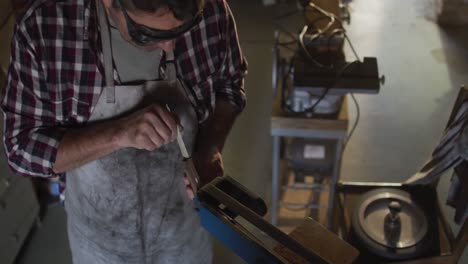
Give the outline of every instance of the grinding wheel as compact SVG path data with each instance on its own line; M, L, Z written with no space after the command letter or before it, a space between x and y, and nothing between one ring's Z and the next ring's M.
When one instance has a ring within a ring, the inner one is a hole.
M412 200L410 194L402 190L389 188L380 188L368 192L362 195L352 213L352 228L360 244L374 254L388 259L397 260L407 259L417 257L424 253L428 246L427 238L428 228L428 220L427 216L420 206Z

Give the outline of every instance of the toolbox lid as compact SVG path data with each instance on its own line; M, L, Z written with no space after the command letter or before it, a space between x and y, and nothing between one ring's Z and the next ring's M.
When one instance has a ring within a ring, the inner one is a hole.
M430 158L419 171L402 184L409 185L429 185L437 182L444 172L463 163L468 162L464 159L465 153L460 153L464 150L458 146L461 144L458 139L462 133L468 133L467 123L466 120L468 113L468 89L465 87L461 87L448 122L446 130L440 142L433 152Z

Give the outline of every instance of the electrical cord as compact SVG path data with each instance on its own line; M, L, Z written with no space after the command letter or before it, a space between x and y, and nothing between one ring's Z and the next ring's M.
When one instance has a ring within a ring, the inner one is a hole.
M355 49L351 41L345 31L343 31L345 38L350 46L350 47L352 50L352 51L354 54L357 60L360 60L360 58Z
M304 41L304 37L309 29L309 25L305 25L299 35L299 43L303 51L313 63L322 68L327 68L326 66L315 60L308 50L306 45ZM329 30L334 23L336 21L334 16L327 16L328 19L330 19L330 22L322 29L316 27L317 32L310 37L309 42L310 43L322 35Z
M277 43L278 45L283 46L287 46L292 45L297 43L297 41L295 40L291 40L293 41L278 42Z
M281 25L277 24L281 29L283 31L293 38L293 41L285 43L281 43L280 45L292 51L293 50L286 45L292 45L297 41L310 61L320 68L332 69L333 65L328 66L324 65L313 58L307 49L307 45L324 33L327 32L334 22L338 22L343 27L343 22L334 14L326 11L317 6L314 3L310 2L304 7L304 12L309 11L314 11L320 13L324 16L312 21L312 25L314 25L318 22L324 19L329 19L331 20L324 29L317 29L317 32L309 39L308 44L304 43L304 37L310 26L304 26L298 39L290 32L284 29ZM333 38L334 37L339 34L343 34L357 60L347 64L340 71L334 81L333 84L326 88L324 92L314 104L314 105L302 112L314 113L315 109L321 101L325 98L329 91L341 77L350 65L361 61L360 58L349 37L344 29L334 29L328 39L327 47L330 51L330 43ZM350 94L356 107L357 114L355 122L344 143L343 150L344 150L355 131L360 120L360 109L359 104L353 93ZM282 103L284 108L291 112L296 112L288 105L284 103L285 91L284 87L287 80L292 71L292 65L296 54L296 52L291 60L287 74L283 76ZM295 12L291 12L280 18L281 19L295 14Z
M281 31L285 33L290 36L290 37L296 41L297 41L297 36L296 38L295 34L292 33L288 30L282 25L278 23L275 23L275 26Z
M320 102L325 98L329 91L329 90L333 88L336 84L342 77L346 70L347 69L352 65L356 63L360 63L360 61L358 60L356 60L349 63L345 64L345 66L339 71L331 84L331 85L328 86L319 98L315 103L314 105L313 105L309 108L305 110L304 111L304 112L312 114L312 115L315 114L315 109Z
M343 145L343 149L342 152L344 152L346 148L346 147L355 131L360 120L360 107L358 102L353 93L351 93L351 98L352 98L356 108L356 118L352 128L347 137ZM354 47L346 33L344 33L347 40L357 60L360 60L360 58L355 49L354 48Z
M355 131L355 129L356 129L360 119L360 108L358 102L353 93L350 93L351 97L353 100L356 107L356 118L352 128L343 144L343 153L347 145Z
M360 120L360 109L359 104L353 93L351 93L351 97L356 107L356 119L351 130L348 135L343 145L343 152L355 131ZM342 30L342 32L351 49L353 53L356 58L356 61L361 61L359 56L345 30ZM311 2L310 1L308 7L312 7L319 11L327 13L326 15L330 15L334 17L335 17L335 21L339 22L342 26L343 25L342 21L335 15L331 13L325 11L321 9ZM328 92L330 88L329 88L325 90L325 91L316 103L311 107L311 111L317 105L325 97ZM330 42L330 37L329 40Z
M329 90L333 88L336 84L342 77L346 70L352 65L356 63L360 63L359 59L345 64L337 73L331 84L326 87L324 92L321 95L317 101L310 107L302 111L298 112L293 109L283 102L286 102L284 101L286 89L284 89L286 86L286 82L289 75L291 74L292 70L292 63L294 60L294 55L289 65L289 68L287 74L283 76L282 85L282 102L283 108L284 108L289 111L295 113L307 113L313 115L315 114L315 109L321 101L325 98L329 91Z

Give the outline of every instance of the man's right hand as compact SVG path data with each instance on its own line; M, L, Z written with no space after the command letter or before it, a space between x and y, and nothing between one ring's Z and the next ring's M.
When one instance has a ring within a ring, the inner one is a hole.
M130 147L152 151L175 140L177 135L177 126L180 124L178 118L164 107L156 104L154 104L120 119L115 121L117 126L116 140L120 147Z
M167 110L166 108L159 105L152 105L120 119L113 121L99 123L82 128L68 130L61 141L57 152L57 156L53 169L54 173L62 173L78 167L89 162L100 158L122 148L130 147L152 151L174 140L177 134L178 118Z

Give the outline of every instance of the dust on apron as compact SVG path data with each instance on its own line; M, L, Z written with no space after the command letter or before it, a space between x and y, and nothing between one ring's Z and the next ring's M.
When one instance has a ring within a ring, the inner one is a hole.
M67 197L65 204L68 217L68 231L73 260L74 264L93 264L110 263L115 264L192 263L211 263L211 246L209 237L202 228L192 203L187 197L183 181L184 165L177 143L173 142L153 151L124 148L67 173ZM114 86L112 54L107 17L100 0L97 3L103 51L106 85L90 116L89 123L117 118L157 102L163 106L167 104L179 117L184 128L184 140L190 152L193 147L198 125L196 114L188 98L182 82L176 78L176 70L175 63L166 63L165 79L161 81L148 81L141 85ZM170 61L172 54L167 54L166 61Z

